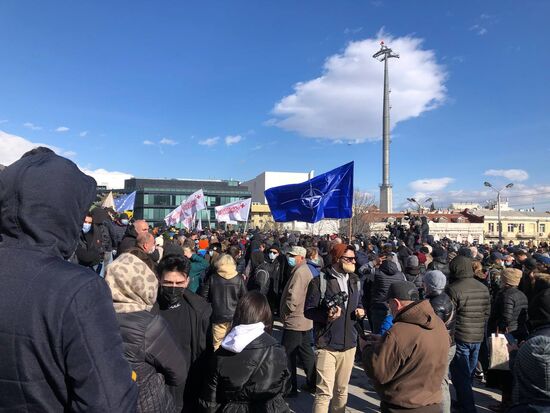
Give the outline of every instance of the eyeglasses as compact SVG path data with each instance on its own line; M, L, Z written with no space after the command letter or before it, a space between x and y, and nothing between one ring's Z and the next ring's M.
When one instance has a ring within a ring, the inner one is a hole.
M355 262L356 258L357 257L350 257L342 256L341 259L347 262Z

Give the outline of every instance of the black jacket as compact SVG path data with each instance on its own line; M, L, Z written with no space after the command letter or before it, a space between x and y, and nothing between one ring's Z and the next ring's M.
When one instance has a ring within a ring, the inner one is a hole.
M101 239L97 237L93 227L91 231L85 234L81 232L76 252L76 256L79 264L88 267L92 267L103 261L104 257L104 250L101 243Z
M73 411L104 412L134 412L136 407L137 387L131 378L131 368L123 356L122 340L116 320L109 288L93 271L66 261L75 251L85 214L95 197L95 181L79 171L75 164L52 153L42 153L26 157L14 163L0 173L0 286L0 390L0 412L62 412Z
M450 275L450 270L448 262L447 264L447 259L446 255L441 257L434 257L432 262L428 265L428 269L429 271L434 270L438 270L442 272L448 278Z
M497 329L502 333L507 332L524 338L527 333L527 322L528 300L524 293L514 287L503 287L497 294L489 322L489 331L494 333Z
M250 291L256 290L265 295L267 295L269 291L270 287L270 275L268 263L264 262L254 269L253 273L249 277L247 284L247 289Z
M137 233L133 225L127 225L126 232L117 247L117 255L127 252L136 246L137 237Z
M406 280L405 275L399 271L397 266L392 260L385 260L375 272L374 277L374 281L371 287L372 291L364 291L364 294L371 294L371 305L377 304L382 305L386 305L386 298L390 285L398 281L402 281ZM369 285L365 283L365 287Z
M212 323L231 322L238 302L241 297L246 294L247 291L243 276L237 275L230 278L225 278L214 272L205 282L201 288L200 295L212 304Z
M223 348L218 348L211 361L200 400L203 412L212 413L218 412L231 413L289 413L290 409L282 398L289 390L289 374L285 350L275 339L266 333L263 334L248 344L242 352L234 353ZM261 366L255 371L258 365Z
M454 305L452 301L448 295L444 292L439 294L435 293L428 294L426 298L429 300L432 307L435 313L445 324L449 333L451 340L451 346L455 344L454 339L455 330L456 324L456 313Z
M450 262L451 278L447 293L453 302L457 313L456 322L455 339L462 342L469 343L479 343L483 341L485 333L485 326L490 313L490 297L489 292L486 286L474 278L471 258L458 255Z
M177 387L172 386L170 389L175 399L177 412L194 412L198 411L198 398L202 385L203 372L206 365L206 359L210 353L212 338L211 339L210 319L212 311L211 306L201 297L185 289L178 303L170 305L159 298L159 302L154 305L152 312L156 314L161 314L171 328L185 358L189 370L185 384Z
M168 324L159 314L155 315L148 311L139 311L130 313L117 313L117 319L119 323L124 345L124 354L137 376L137 382L139 390L138 405L138 412L171 412L175 412L175 406L173 398L166 385L175 386L185 386L188 366L182 352L179 347Z
M362 308L359 279L357 275L353 273L349 274L348 285L348 300L345 304L341 306L342 310L341 316L335 320L329 323L327 320L328 310L321 302L320 277L326 277L327 281L327 287L325 295L326 300L341 291L340 287L337 280L333 274L334 272L331 266L326 272L322 272L319 276L311 280L308 287L304 310L305 317L314 321L314 330L317 348L339 351L347 350L356 346L357 340L357 335L354 325L354 313L357 308Z

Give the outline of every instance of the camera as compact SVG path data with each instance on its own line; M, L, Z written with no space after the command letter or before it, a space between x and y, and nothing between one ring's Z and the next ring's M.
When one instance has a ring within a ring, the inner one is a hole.
M323 301L323 306L330 310L344 304L348 299L348 295L345 291L341 291L329 298L325 298Z
M355 320L354 327L359 337L361 337L363 340L368 341L369 337L372 333L369 327L365 328L364 321L367 321L366 315L361 318L357 318L353 316L352 315L352 319Z

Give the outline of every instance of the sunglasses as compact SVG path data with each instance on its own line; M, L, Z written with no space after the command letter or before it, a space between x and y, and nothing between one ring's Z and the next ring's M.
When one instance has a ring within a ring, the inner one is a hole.
M347 262L355 262L356 258L357 257L348 257L342 256L341 259Z

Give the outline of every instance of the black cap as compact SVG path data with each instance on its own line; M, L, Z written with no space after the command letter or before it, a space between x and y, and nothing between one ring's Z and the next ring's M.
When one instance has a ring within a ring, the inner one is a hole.
M399 281L391 284L386 297L386 301L389 301L390 299L394 299L410 301L419 301L419 293L417 287L412 282L406 281Z

